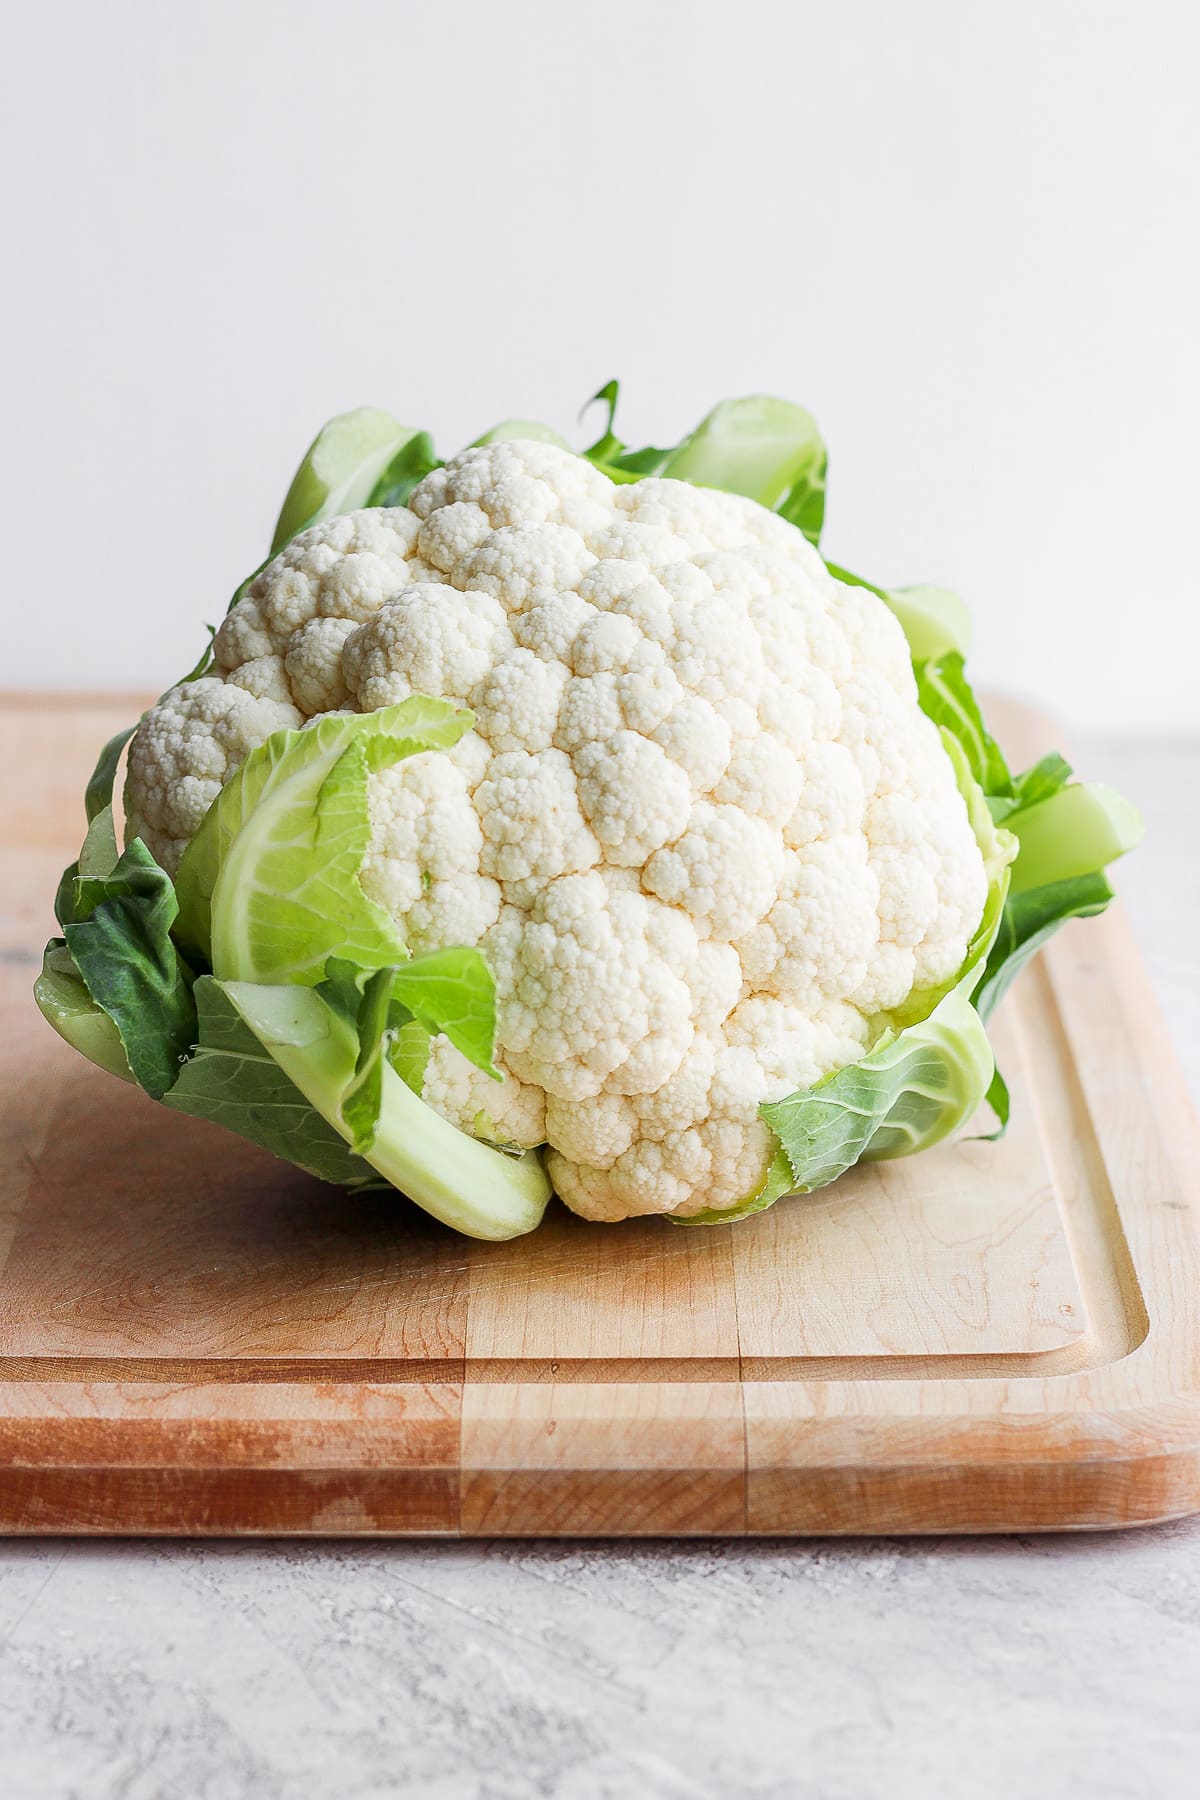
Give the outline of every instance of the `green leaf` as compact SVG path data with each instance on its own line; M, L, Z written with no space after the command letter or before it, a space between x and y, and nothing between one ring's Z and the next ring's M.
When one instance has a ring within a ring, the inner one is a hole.
M376 1137L382 1100L383 1071L391 1001L392 968L384 967L367 976L363 984L356 1018L357 1054L352 1078L342 1098L340 1112L354 1151L361 1153L369 1151Z
M272 558L298 533L316 522L369 505L374 488L403 447L420 435L416 428L404 426L387 412L366 406L336 416L323 426L303 458L285 498L271 542Z
M502 1078L493 1063L496 1017L494 980L484 957L476 948L452 947L371 972L341 957L330 957L317 992L342 1020L353 1027L358 1045L353 1081L342 1099L341 1115L355 1149L365 1154L373 1140L382 1092L380 1066L385 1055L403 1079L406 1071L390 1053L404 1029L416 1023L422 1034L422 1078L431 1035L443 1032L466 1057L499 1082ZM418 1048L410 1035L401 1059L410 1058ZM421 1093L421 1080L407 1083Z
M170 938L176 909L172 882L139 839L119 856L111 794L122 751L136 728L132 726L108 739L85 790L86 833L79 858L63 872L55 899L55 912L65 936L48 944L35 990L35 1002L54 1029L97 1065L126 1079L134 1079L157 1098L173 1083L194 1034L195 1015L191 994L192 974Z
M1107 905L1113 893L1101 870L1138 843L1144 830L1140 816L1133 804L1103 785L1070 783L1071 767L1059 753L1050 753L1014 780L986 727L957 652L952 652L916 668L921 708L955 738L986 795L992 816L1015 839L1017 848L1001 922L974 1000L985 1021L1022 967L1068 918L1095 915ZM1008 1091L998 1073L994 1085L995 1109L1003 1130L1008 1118Z
M430 1032L445 1034L456 1048L476 1066L497 1080L503 1079L494 1065L496 1007L494 979L486 959L476 948L449 947L411 959L394 969L391 987L392 998Z
M74 885L73 920L64 926L64 935L74 963L93 1001L113 1019L135 1080L155 1098L161 1098L177 1078L180 1063L188 1054L195 1037L195 1011L192 995L192 975L169 935L177 910L173 885L140 840L134 840L107 875L79 876Z
M88 859L87 874L107 873L116 860L118 852L112 810L112 797L116 774L123 750L137 728L135 723L111 737L103 747L85 789L84 803L88 828L80 858L67 867L61 876L54 903L55 917L63 928L74 919L74 891L84 858Z
M580 415L581 419L594 404L601 403L607 406L607 420L605 428L600 437L581 454L591 461L601 466L621 454L625 447L621 440L616 436L614 428L615 416L619 395L619 382L614 379L604 384L585 404Z
M985 969L974 994L974 1002L984 1021L988 1020L1023 967L1069 918L1095 916L1105 909L1113 897L1113 889L1102 870L1027 889L1008 897L1000 927L989 953Z
M1027 808L1037 804L1058 792L1068 783L1073 772L1070 763L1057 751L1046 755L1028 770L1017 776L1014 783L1016 808Z
M1016 834L1020 848L1013 872L1012 889L1014 896L1028 889L1092 874L1134 848L1145 832L1138 808L1115 791L1100 783L1075 784L1060 787L1035 805L1023 805L1006 818L1006 827Z
M468 448L481 447L496 442L520 440L551 443L568 450L572 448L559 433L539 422L515 418L503 420L474 440Z
M983 1024L971 1003L957 990L946 997L926 1020L888 1038L863 1059L836 1072L814 1088L760 1108L764 1120L776 1131L790 1163L796 1192L809 1192L829 1184L858 1162L911 1154L942 1141L974 1113L988 1091L994 1072L994 1060Z
M823 449L793 482L774 510L798 527L814 546L819 546L824 521L827 474L827 457Z
M637 451L624 451L606 463L591 457L615 483L627 483L662 473L673 452L671 448L646 447Z
M92 998L64 940L55 937L45 947L42 969L35 983L34 996L42 1015L63 1039L95 1065L132 1084L134 1078L115 1022Z
M919 704L928 717L954 735L966 754L972 774L986 795L1012 795L1013 784L1003 755L985 725L973 692L966 677L962 652L950 651L939 658L915 666Z
M88 826L79 858L63 874L54 905L65 939L49 945L34 996L48 1023L100 1066L125 1077L129 1074L157 1099L173 1083L192 1040L195 1018L191 993L192 973L172 942L171 929L177 910L172 882L139 839L119 856L112 807L112 790L121 754L135 726L113 736L103 747L84 794Z
M60 877L53 904L54 915L61 929L73 920L73 900L75 884L79 874L79 862L77 860L65 868Z
M1059 792L1069 782L1072 772L1071 766L1058 752L1051 752L1029 769L1013 778L1011 794L989 797L989 807L996 822L1009 822L1014 814L1035 805Z
M55 900L55 915L62 927L75 921L80 878L108 875L116 863L119 853L112 807L108 803L90 821L78 859L63 872Z
M824 508L826 450L815 421L807 409L767 396L752 396L719 403L665 460L660 472L672 478L747 496L792 518L815 543L819 537Z
M934 661L953 653L964 656L971 639L971 618L965 603L950 590L926 584L902 589L890 590L883 596L904 630L914 663Z
M214 659L213 644L217 628L209 624L206 628L209 634L208 641L194 665L174 686L181 686L191 684L207 675L212 668Z
M342 1135L307 1101L243 1021L217 981L205 975L195 982L198 1043L162 1102L172 1110L211 1121L323 1180L353 1188L382 1185L382 1180L368 1164L353 1154Z
M447 702L414 696L398 705L367 714L332 714L304 730L276 732L249 756L218 796L181 861L175 882L179 900L178 939L194 960L225 978L319 981L328 956L343 953L360 966L401 961L407 952L387 914L367 899L356 877L368 839L367 778L375 768L423 750L450 748L470 726L471 716Z
M994 1071L986 1096L986 1100L997 1121L998 1128L994 1132L983 1134L983 1141L998 1141L1006 1134L1010 1117L1010 1096L1007 1084L998 1066Z
M1069 784L1070 767L1062 757L1052 753L1016 780L1015 798L1005 817L1006 828L1017 837L1018 850L1002 921L973 999L983 1018L988 1020L1022 968L1068 919L1101 914L1114 896L1104 868L1138 843L1144 831L1141 816L1130 801L1099 784Z
M386 468L364 504L369 507L392 507L406 505L413 490L429 473L443 465L437 456L431 436L426 432L418 432L401 447Z
M101 751L95 767L85 789L85 810L89 824L105 808L111 806L112 797L116 774L122 752L137 728L137 722L110 738Z
M551 1192L538 1154L511 1157L475 1140L438 1115L409 1089L385 1057L380 1060L380 1100L377 1124L367 1158L378 1173L431 1214L468 1236L493 1240L509 1239L537 1227ZM279 986L231 982L221 985L237 1013L285 1075L347 1142L353 1129L342 1118L343 1099L355 1081L361 1048L356 1029L313 987Z
M428 1065L432 1038L435 1034L416 1018L404 1021L395 1032L387 1048L388 1059L396 1073L415 1094L422 1095Z

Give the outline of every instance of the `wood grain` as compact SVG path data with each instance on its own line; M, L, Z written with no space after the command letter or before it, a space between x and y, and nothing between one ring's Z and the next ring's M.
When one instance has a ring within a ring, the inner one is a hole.
M466 1244L398 1198L330 1190L208 1125L173 1115L78 1060L38 1019L30 994L57 877L82 831L80 792L98 744L136 713L137 701L16 699L0 705L0 756L31 773L5 795L0 959L0 1529L27 1532L631 1535L1035 1529L1138 1522L1200 1508L1200 1269L1192 1201L1200 1138L1121 911L1065 931L1003 1007L996 1036L1014 1094L1014 1125L1002 1144L962 1141L908 1162L877 1166L736 1226L685 1232L653 1219L593 1228L554 1207L538 1234L510 1245ZM1010 711L1004 735L1021 761L1043 749L1039 722Z

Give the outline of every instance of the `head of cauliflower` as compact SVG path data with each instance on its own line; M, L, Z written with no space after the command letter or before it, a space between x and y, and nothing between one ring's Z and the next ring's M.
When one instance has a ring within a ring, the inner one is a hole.
M373 777L363 887L395 917L414 953L454 944L480 946L496 977L500 1087L440 1038L433 1041L422 1096L461 1129L501 1143L547 1144L550 1179L568 1206L591 1219L731 1209L762 1185L775 1143L757 1108L807 1086L865 1053L880 1015L956 973L986 902L985 866L937 730L920 709L905 637L888 609L871 591L838 583L798 529L750 500L661 478L617 486L588 462L548 443L508 441L466 451L422 481L406 507L357 511L304 531L261 572L216 634L216 673L171 691L145 719L130 748L126 824L172 872L224 781L268 734L338 709L371 711L423 692L469 706L476 723L452 753L423 753Z

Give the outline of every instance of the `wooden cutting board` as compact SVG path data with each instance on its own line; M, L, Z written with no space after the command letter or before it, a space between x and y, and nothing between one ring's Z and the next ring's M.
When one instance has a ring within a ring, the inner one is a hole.
M33 699L0 705L4 803L0 1171L0 1529L25 1533L631 1535L1029 1530L1145 1522L1200 1508L1200 1262L1193 1211L1200 1140L1147 983L1121 913L1067 929L1003 1006L997 1041L1013 1089L1014 1124L1003 1143L965 1142L868 1170L735 1226L685 1232L656 1220L590 1227L554 1206L536 1235L504 1246L465 1243L398 1198L328 1189L210 1126L173 1115L79 1060L37 1017L30 995L57 877L81 835L81 790L98 744L136 713L137 701ZM1038 721L1010 711L1005 738L1022 762L1046 747Z

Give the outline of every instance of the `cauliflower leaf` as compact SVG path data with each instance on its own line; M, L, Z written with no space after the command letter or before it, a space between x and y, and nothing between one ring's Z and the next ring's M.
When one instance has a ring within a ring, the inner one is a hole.
M197 978L194 989L197 1017L197 1040L173 1087L163 1097L165 1106L215 1123L322 1180L353 1188L382 1185L382 1178L350 1148L346 1140L305 1097L250 1030L218 981L208 975Z
M363 893L357 879L368 840L367 775L423 750L451 747L471 725L471 717L448 702L417 697L370 714L333 713L302 731L279 730L253 751L221 791L183 857L176 878L179 907L178 937L203 964L223 976L252 980L320 980L327 956L338 953L367 966L403 959L405 947L389 917Z
M370 504L394 504L392 500L372 498L407 452L406 468L433 446L425 433L403 425L383 409L363 407L336 416L324 425L303 457L284 500L273 535L270 553L272 557L302 530L320 520ZM415 452L409 447L423 439Z

